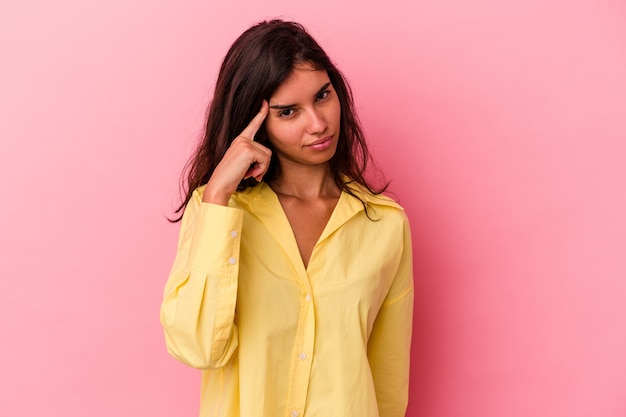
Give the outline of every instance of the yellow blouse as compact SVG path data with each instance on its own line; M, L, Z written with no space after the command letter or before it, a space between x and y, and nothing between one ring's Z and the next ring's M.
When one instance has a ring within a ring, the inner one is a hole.
M203 186L196 190L184 213L176 257L165 290L161 311L161 320L169 353L185 364L203 370L200 415L220 417L404 417L408 399L409 363L413 300L412 259L410 231L405 213L397 203L385 196L374 196L353 185L354 190L369 206L370 221L360 200L343 192L312 253L308 267L304 267L291 227L276 195L264 182L254 187L234 194L227 207L202 202Z

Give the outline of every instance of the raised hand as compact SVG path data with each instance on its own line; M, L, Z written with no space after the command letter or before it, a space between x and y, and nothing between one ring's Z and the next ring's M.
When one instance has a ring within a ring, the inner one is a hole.
M264 100L260 110L238 137L234 139L224 156L215 169L204 190L203 201L214 204L227 205L229 198L235 191L242 179L253 177L260 182L270 166L271 150L255 141L254 136L261 126L268 113L269 104Z

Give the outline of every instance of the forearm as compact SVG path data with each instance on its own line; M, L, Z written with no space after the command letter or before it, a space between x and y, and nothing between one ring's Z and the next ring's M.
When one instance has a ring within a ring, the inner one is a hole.
M187 221L186 230L181 230L181 240L174 265L167 283L161 310L161 320L164 330L168 351L179 360L191 366L199 368L213 368L223 366L230 358L238 345L237 330L234 324L238 277L239 247L242 219L242 212L237 209L194 202L193 213Z
M413 288L401 298L389 306L383 306L378 316L368 344L368 357L376 391L380 417L404 417L408 402L408 391L410 368L410 351L412 328Z

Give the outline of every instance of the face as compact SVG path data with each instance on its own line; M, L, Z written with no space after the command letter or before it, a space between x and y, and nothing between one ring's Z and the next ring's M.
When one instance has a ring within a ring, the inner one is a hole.
M290 164L303 165L320 165L327 164L334 154L336 149L340 128L341 109L339 99L325 70L317 70L307 64L295 67L291 74L278 88L271 97L269 101L270 109L265 121L265 126L268 138L283 168Z

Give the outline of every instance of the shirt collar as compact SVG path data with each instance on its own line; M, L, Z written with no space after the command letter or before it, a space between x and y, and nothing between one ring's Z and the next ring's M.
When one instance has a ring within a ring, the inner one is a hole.
M367 207L367 214L370 219L377 219L382 213L377 209L385 207L392 207L402 210L401 206L392 199L381 194L375 195L356 182L352 182L347 184L354 195L350 195L347 191L342 191L338 202L318 242L320 242L330 235L353 217L365 210L364 202ZM291 227L276 194L267 183L263 182L255 186L234 194L232 199L264 223L276 236L283 236L292 234Z
M266 183L263 182L255 186L236 193L232 197L233 201L261 221L288 255L296 268L304 268L290 224L276 194ZM375 219L380 216L376 209L385 206L401 208L391 199L382 195L374 195L352 182L349 186L355 197L343 190L331 216L317 243L321 243L351 219L365 210L364 204L355 196L361 198L368 208L368 217Z
M342 195L345 194L344 198L351 202L347 204L349 211L354 211L353 214L364 209L362 201L371 206L385 206L403 209L400 205L392 199L383 194L373 194L360 184L354 181L347 181L346 185L354 195L350 195L346 191L342 191ZM266 202L267 204L261 204L261 209L266 208L272 208L275 203L279 203L278 198L273 190L264 182L236 193L234 197L237 202L244 205L252 212L256 211L255 208L259 202Z

